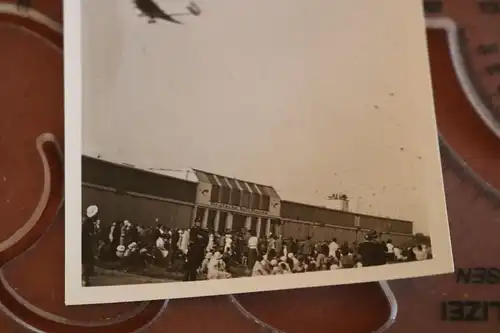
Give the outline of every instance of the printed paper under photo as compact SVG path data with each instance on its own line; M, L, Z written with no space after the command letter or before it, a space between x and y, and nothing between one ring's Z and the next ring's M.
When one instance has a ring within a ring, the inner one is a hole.
M453 268L428 61L422 1L252 0L139 0L131 1L72 0L65 3L66 41L66 304L105 303L203 296L331 285L404 278L451 272Z

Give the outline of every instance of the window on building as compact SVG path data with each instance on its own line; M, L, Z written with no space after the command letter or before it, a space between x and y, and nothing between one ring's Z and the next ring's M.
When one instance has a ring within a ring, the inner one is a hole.
M213 202L217 203L220 202L220 186L216 179L215 179L214 175L207 173L205 174L207 178L212 185L212 187L210 201Z
M263 195L261 200L259 209L263 211L269 211L270 199L271 198L267 195Z
M216 185L212 185L211 196L210 200L212 201L210 202L220 202L219 198L220 196L220 186Z
M229 179L228 177L228 181L231 186L230 204L236 206L240 206L241 196L241 192L235 180L233 179Z
M245 184L240 182L241 186L242 184L243 191L241 194L241 206L246 208L250 208L250 200L251 195L249 191L249 190Z
M251 209L259 209L260 203L260 196L256 193L252 193L251 196Z
M238 206L240 206L241 202L241 192L239 189L235 189L233 188L231 195L231 205Z
M259 208L261 204L261 199L260 192L256 185L254 184L249 184L252 191L253 192L251 198L251 209L259 209Z
M218 177L221 183L223 188L221 202L227 204L231 204L232 186L228 178L222 177Z
M221 203L226 204L230 204L230 191L229 187L223 186L221 189Z

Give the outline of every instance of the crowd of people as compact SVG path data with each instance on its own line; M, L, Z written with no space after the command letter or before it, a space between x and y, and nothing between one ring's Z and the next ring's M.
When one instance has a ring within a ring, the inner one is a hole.
M193 281L203 279L224 279L243 276L258 276L365 267L402 262L423 260L433 258L430 244L421 244L413 242L404 246L395 246L391 240L382 241L379 234L374 229L365 233L363 242L341 243L335 238L323 241L313 240L310 236L302 240L270 234L260 237L250 230L233 231L227 229L225 234L219 234L202 228L198 219L189 229L172 229L160 224L153 227L145 227L126 220L112 222L106 226L102 225L98 215L98 206L92 205L87 208L82 224L82 249L83 283L88 286L96 264L114 263L114 269L143 273L151 265L165 269L165 272L180 272L184 281Z

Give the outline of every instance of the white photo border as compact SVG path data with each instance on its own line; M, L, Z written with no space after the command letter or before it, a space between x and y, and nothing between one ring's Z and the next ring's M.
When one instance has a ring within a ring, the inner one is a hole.
M65 305L96 304L151 300L186 298L264 291L336 285L348 283L359 283L373 281L381 281L419 276L451 273L454 269L449 232L445 207L444 187L439 193L430 189L426 189L428 200L428 215L442 222L429 224L434 258L429 260L357 269L350 269L261 277L245 277L232 279L135 285L82 287L81 246L81 219L82 185L81 181L82 137L82 112L83 108L82 91L82 55L81 0L64 0L64 45L65 59L64 63L65 111L65 193L71 200L65 201ZM428 168L433 178L436 170L441 168L436 135L436 157ZM433 27L450 30L451 24L447 21L433 21ZM431 82L422 93L430 97L424 105L433 105ZM422 59L421 67L429 71L429 63L427 59ZM421 32L421 40L412 42L426 43L425 31ZM424 16L420 26L424 26Z

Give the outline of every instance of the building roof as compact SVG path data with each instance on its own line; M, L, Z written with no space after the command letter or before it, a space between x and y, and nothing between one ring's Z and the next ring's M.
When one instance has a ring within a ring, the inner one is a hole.
M124 162L111 161L101 157L96 157L87 155L83 155L83 157L95 160L99 160L105 162L115 165L129 168L156 174L172 178L180 179L198 183L200 181L197 176L195 171L189 168L179 169L158 168L154 168L132 164Z
M290 201L281 199L277 192L273 187L219 175L195 169L173 169L151 168L142 167L125 163L119 163L99 158L83 155L83 158L96 161L101 161L110 165L114 165L118 167L154 174L167 178L181 180L190 183L197 183L202 182L218 186L231 187L237 186L241 187L245 186L253 192L259 192L272 198L278 199L285 205L282 207L287 207L287 205L307 207L317 210L325 210L342 214L362 216L382 220L388 220L412 225L412 222L403 220L357 213L353 212L347 212L337 208L332 207L320 206L308 203ZM154 182L159 183L156 179ZM169 186L173 191L172 186ZM116 171L112 173L117 174Z
M160 174L166 176L185 180L198 183L200 180L197 175L195 171L192 169L187 168L185 169L164 169L148 168L150 169L145 169L145 170Z
M201 182L209 183L216 186L229 187L235 187L244 186L248 188L253 192L261 193L270 197L276 198L280 198L277 192L273 187L243 180L220 175L208 172L195 169L194 171L196 175Z
M341 209L328 207L326 206L322 206L306 203L286 200L282 200L282 203L287 204L291 204L291 205L308 207L316 209L321 209L338 212L338 213L354 215L368 217L383 220L413 224L413 222L411 221L394 218L392 218L384 216L379 216L361 213L350 211L344 211Z
M148 172L172 178L180 179L198 183L198 182L209 183L213 185L227 187L241 186L245 186L253 192L259 192L270 197L276 198L280 198L277 192L273 187L269 186L232 178L196 169L188 168L179 169L159 168L154 168L121 162L112 161L99 157L95 157L84 155L85 157L110 163L115 165L129 168Z

